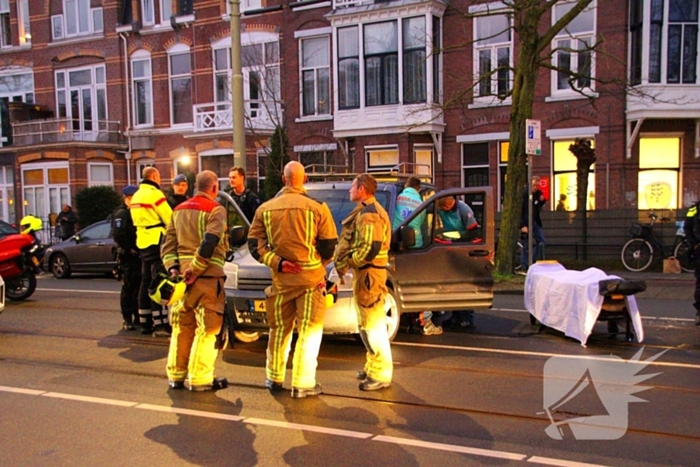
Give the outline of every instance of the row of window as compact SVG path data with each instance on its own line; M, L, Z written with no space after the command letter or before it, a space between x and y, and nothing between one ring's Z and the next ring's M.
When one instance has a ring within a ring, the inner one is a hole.
M679 205L679 191L681 160L681 138L677 137L640 137L637 205L639 209L677 209ZM571 211L577 210L577 186L576 171L577 159L569 149L575 140L554 140L552 144L552 175L551 184L549 177L543 177L545 187L544 191L547 198L551 193L550 204L552 209ZM489 179L489 142L462 145L462 174L464 187L494 185ZM501 140L498 144L499 159L498 170L498 182L501 206L505 192L509 143ZM590 169L588 177L588 210L595 210L595 164Z

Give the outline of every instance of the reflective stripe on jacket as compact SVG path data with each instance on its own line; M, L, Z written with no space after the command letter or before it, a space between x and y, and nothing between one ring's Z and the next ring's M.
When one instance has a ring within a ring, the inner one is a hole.
M377 202L375 197L370 197L365 202L358 205L342 223L343 227L335 258L335 266L339 271L348 266L355 269L370 267L383 268L388 264L388 255L391 239L391 225L388 215L382 206Z
M248 243L251 253L255 259L271 268L274 289L279 293L289 289L301 287L314 287L323 281L326 272L323 262L331 260L337 241L337 231L330 211L325 203L321 203L309 197L303 187L285 187L278 196L262 204L256 212L248 236ZM303 270L297 274L287 274L280 272L282 259L299 264Z
M223 267L228 249L228 237L226 233L226 213L223 207L204 193L198 191L195 196L178 205L173 213L172 222L168 225L164 241L160 251L166 271L177 265L182 273L189 267L196 276L223 277L224 273ZM212 254L211 248L207 243L207 233L210 239L214 237L218 240Z
M133 195L131 204L130 211L134 225L137 231L137 239L136 244L139 249L145 249L153 245L158 245L161 237L165 232L167 226L170 222L172 214L172 210L168 204L166 198L159 188L157 184L149 180L144 180L139 186L137 192Z

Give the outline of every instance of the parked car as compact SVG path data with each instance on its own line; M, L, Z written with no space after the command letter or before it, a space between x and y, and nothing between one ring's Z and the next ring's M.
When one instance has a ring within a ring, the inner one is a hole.
M0 239L8 235L20 233L18 229L12 225L4 221L0 220Z
M432 186L424 185L420 191L426 201L393 232L387 282L389 293L385 302L388 329L391 340L397 334L401 313L435 310L489 309L493 304L494 207L491 187L449 189L436 194ZM270 269L252 258L247 245L243 245L236 253L232 262L225 263L227 306L232 316L232 332L238 341L253 342L268 329L265 307L265 288L271 285ZM324 324L324 334L355 334L359 332L351 287L352 273L347 274L342 285L332 263L327 266L327 278L338 286L337 300L334 305L327 309ZM468 200L481 227L469 239L462 239L443 231L437 211L438 201L448 195ZM340 234L340 223L357 204L349 200L350 181L309 183L305 187L309 196L328 205ZM379 182L376 197L392 218L396 199L403 186L403 182ZM415 231L407 225L423 212L427 214L421 230L424 246L415 248Z
M63 279L70 277L72 273L102 273L111 275L116 263L113 253L116 245L111 235L111 221L104 220L93 224L83 229L68 239L49 247L46 251L43 263L44 270L51 272L56 278Z

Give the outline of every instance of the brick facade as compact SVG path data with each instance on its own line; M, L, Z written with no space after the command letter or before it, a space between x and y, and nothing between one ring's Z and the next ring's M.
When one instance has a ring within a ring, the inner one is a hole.
M439 188L466 185L464 164L470 165L472 144L488 147L487 183L502 191L503 170L499 163L501 144L509 131L511 105L479 105L474 93L474 19L464 16L485 3L466 0L387 2L291 2L261 2L261 9L244 11L241 28L243 45L279 42L280 111L268 121L246 121L246 163L249 179L258 182L258 155L263 154L276 124L284 126L288 134L291 159L300 159L302 152L326 152L329 164L347 164L353 172L368 170L368 150L376 147L398 149L398 163L415 163L414 149L431 149L433 180ZM0 72L10 74L12 67L21 66L33 73L33 102L54 113L48 120L58 118L57 71L105 65L107 120L118 126L118 137L5 145L0 150L0 163L15 167L15 217L22 217L22 164L55 161L51 154L68 153L71 198L88 183L87 163L97 161L112 164L114 189L120 190L125 184L138 181L139 164L152 163L161 171L165 189L178 171L215 167L224 182L233 159L231 122L203 125L195 116L206 118L230 112L216 96L214 50L231 42L227 0L212 0L194 3L194 12L186 11L188 2L173 1L174 16L171 21L159 20L161 2L155 0L155 24L147 25L139 0L91 0L91 9L101 9L103 29L60 39L52 37L52 25L57 15L69 18L62 0L30 2L31 46L19 44L18 3L11 0L12 47L0 49ZM673 119L671 111L655 113L655 104L649 102L649 111L632 108L624 90L630 46L627 0L597 1L595 17L595 38L600 43L594 59L594 98L554 96L552 71L541 67L537 81L533 118L542 121L542 155L534 157L533 173L554 180L553 141L593 137L597 156L594 191L596 209L638 208L640 137L679 136L681 145L677 187L678 207L686 207L700 196L698 147L700 106L696 101L683 106L684 113ZM401 119L410 120L409 105L396 104L345 110L338 105L338 28L419 16L440 17L442 47L439 79L444 107L431 122L418 121L405 125ZM319 116L302 116L301 43L305 38L330 36L330 112ZM168 58L173 50L190 51L190 91L193 124L171 125L171 81ZM151 58L152 124L135 126L131 63L136 53ZM248 117L264 113L246 96ZM544 34L552 24L551 11L541 21L540 34ZM260 96L274 72L264 68ZM518 38L514 36L510 53L517 67ZM694 83L682 89L700 92L700 81L697 76ZM189 168L177 163L183 155L191 156ZM253 78L246 73L244 82L247 93Z

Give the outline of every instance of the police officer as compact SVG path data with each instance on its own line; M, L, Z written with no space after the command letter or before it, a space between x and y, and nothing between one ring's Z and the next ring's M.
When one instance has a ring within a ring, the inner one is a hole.
M133 223L129 209L132 198L138 189L136 185L128 185L121 191L124 197L123 204L115 209L112 215L112 235L118 247L116 251L117 257L117 263L122 273L122 286L120 296L120 304L123 321L122 330L135 330L135 324L139 324L139 315L138 298L141 281L141 262L136 244L136 229Z
M173 180L172 189L172 193L167 198L168 203L173 210L176 206L190 198L187 196L188 184L187 177L183 174L178 174Z
M160 248L161 240L171 219L172 211L160 189L160 172L154 167L146 167L143 172L143 179L132 199L130 211L137 233L136 244L138 248L142 262L142 278L139 293L139 312L142 329L142 334L153 334L160 337L166 337L170 335L170 327L167 314L160 305L153 303L148 294L148 289L153 277L159 273L165 271L160 254Z
M357 206L342 223L342 230L334 261L339 277L343 277L349 268L353 269L353 290L360 326L360 335L367 350L365 368L357 373L358 379L364 380L358 385L361 390L370 391L390 387L392 378L393 364L384 308L384 299L388 291L386 285L388 254L391 238L391 224L385 209L376 201L375 194L378 182L368 173L356 176L349 191L351 201L357 202Z
M217 336L222 329L225 298L224 287L225 274L223 268L228 247L228 237L226 233L226 214L224 208L215 201L218 191L218 177L213 171L204 170L196 176L196 195L175 208L171 222L168 226L161 251L165 267L173 278L181 275L187 285L184 299L171 307L172 333L167 364L167 374L171 388L182 389L187 378L190 391L204 391L222 389L228 384L225 378L217 379L214 374L214 367L217 354Z
M255 213L261 203L260 198L251 190L246 187L246 179L245 170L240 167L231 167L229 174L229 178L230 186L223 191L230 195L243 212L249 222L252 222Z
M689 243L689 255L694 267L694 275L696 282L694 292L694 307L696 311L695 320L695 325L700 327L700 217L697 215L700 210L700 201L689 209L684 224L684 232Z
M316 381L317 358L322 338L326 288L325 265L331 260L337 241L337 232L331 213L327 206L308 197L303 185L306 180L304 168L299 162L293 161L285 165L283 179L285 185L280 194L260 206L253 219L248 238L248 245L253 258L270 267L273 280L272 286L266 290L267 298L266 304L267 316L270 328L267 351L266 374L266 387L271 391L282 391L292 334L297 321L299 332L294 354L291 397L296 398L319 395L322 391L321 385Z

